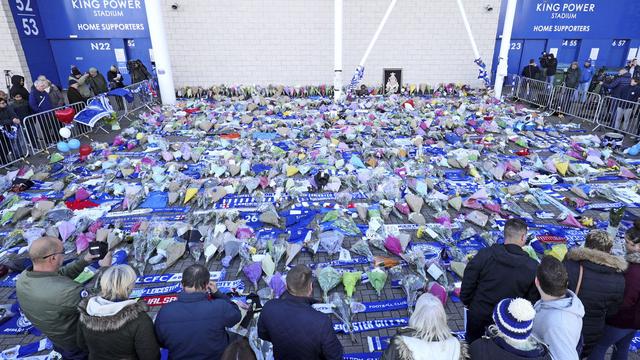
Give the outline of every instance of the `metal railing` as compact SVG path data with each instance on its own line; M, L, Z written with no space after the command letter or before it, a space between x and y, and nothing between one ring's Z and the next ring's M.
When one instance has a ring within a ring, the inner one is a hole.
M520 82L521 78L519 75L508 75L504 82L503 87L502 94L503 98L511 98L516 97L518 86Z
M640 103L620 99L607 96L602 100L597 119L598 126L596 128L601 126L610 129L630 135L634 136L638 136L639 132L640 110Z
M56 118L54 111L71 107L78 113L87 106L84 102L79 102L70 105L61 107L26 117L23 122L25 128L29 146L31 150L31 156L47 150L49 148L54 146L59 142L66 139L62 138L59 133L60 128L66 126ZM76 138L84 135L91 131L90 127L77 123L73 123L71 129L71 137Z
M157 95L157 89L155 89L154 82L151 80L144 80L144 81L129 85L123 88L130 91L133 98L132 101L121 96L106 96L110 104L115 112L118 119L119 120L126 117L130 114L145 107L150 108L150 105L155 103L158 97L153 94L154 91ZM88 99L87 104L96 97L98 96Z
M515 97L520 100L542 107L547 107L551 98L553 87L550 83L529 78L521 77L518 83Z
M548 106L550 109L566 115L572 116L576 118L595 123L602 99L600 95L592 92L581 92L577 89L561 86L555 86L552 91Z
M6 167L23 160L29 155L29 150L27 142L25 129L22 125L18 125L9 130L5 129L0 135L0 168Z

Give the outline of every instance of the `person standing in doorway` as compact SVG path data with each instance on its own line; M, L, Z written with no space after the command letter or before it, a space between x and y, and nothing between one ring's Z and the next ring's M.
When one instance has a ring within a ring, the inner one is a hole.
M594 75L594 69L591 59L587 59L582 67L580 72L580 76L578 86L578 91L574 92L573 100L577 102L579 97L581 102L586 102L588 90L592 79Z

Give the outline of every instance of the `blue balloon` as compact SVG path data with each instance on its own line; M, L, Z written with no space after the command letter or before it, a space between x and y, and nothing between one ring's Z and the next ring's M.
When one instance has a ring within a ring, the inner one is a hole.
M81 144L79 140L77 139L71 139L68 141L68 145L69 149L74 150L80 149L79 148Z
M69 145L66 142L62 141L57 143L57 149L61 152L68 152L70 149Z

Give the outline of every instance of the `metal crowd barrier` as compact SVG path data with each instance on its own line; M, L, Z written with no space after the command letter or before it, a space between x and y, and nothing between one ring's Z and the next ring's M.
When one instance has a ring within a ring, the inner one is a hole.
M563 86L555 86L552 91L548 106L551 109L563 114L587 121L595 123L599 108L602 100L600 95L595 93L589 92L584 93L579 91L576 89Z
M70 105L57 108L51 110L26 117L23 122L25 128L29 146L31 149L31 156L47 150L49 148L54 146L59 142L64 140L59 133L59 129L65 125L55 117L55 110L64 109L72 106L77 113L86 107L86 103L79 102ZM82 124L74 123L71 129L71 137L76 138L84 135L90 132L91 128Z
M502 94L503 98L511 98L516 97L518 86L520 82L521 78L519 75L508 75L504 82L503 87Z
M11 132L6 132L0 133L0 168L4 168L23 160L29 155L29 149L26 137L26 132L24 126L17 126L15 133Z
M552 94L553 86L546 82L524 77L521 77L516 90L516 98L534 105L542 107L547 107Z
M601 126L606 128L637 137L639 133L640 109L640 103L620 99L607 96L602 100L597 119L598 125L596 129Z
M158 98L154 93L157 94L157 89L155 88L153 80L144 80L144 81L129 85L124 88L130 91L134 99L130 103L126 98L119 96L108 96L107 99L115 112L118 119L126 118L130 114L145 107L151 109L151 104L154 104ZM87 103L94 99L95 97L88 100Z

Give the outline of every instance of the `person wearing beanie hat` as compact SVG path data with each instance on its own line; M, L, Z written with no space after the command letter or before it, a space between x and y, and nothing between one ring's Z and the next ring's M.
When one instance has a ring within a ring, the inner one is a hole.
M580 77L578 87L576 92L574 92L574 96L573 100L577 101L579 96L581 102L585 102L587 98L587 93L595 73L594 66L592 66L592 61L590 58L585 60L584 64L580 72Z
M73 80L78 83L77 89L83 97L87 99L92 97L94 95L87 81L89 77L89 73L82 74L78 68L74 64L71 68L71 73L68 79L69 81Z
M494 309L492 317L495 323L487 329L486 335L472 343L470 353L473 360L495 359L508 360L524 359L551 360L552 358L547 347L532 336L533 323L536 313L530 302L522 298L506 298L499 302Z
M515 297L525 298L533 302L540 298L534 283L537 263L522 249L527 243L527 224L521 219L509 219L504 225L504 244L495 244L490 247L480 250L469 262L464 271L462 282L460 298L468 310L467 314L466 339L470 343L481 337L485 332L485 328L492 323L491 315L496 304L504 298Z
M67 92L67 96L69 104L72 104L80 102L85 102L88 100L79 92L78 88L79 86L78 81L74 80L76 79L73 79L69 80L69 86Z
M604 332L606 318L616 313L622 302L625 288L624 273L628 266L627 262L622 258L609 254L613 246L613 241L606 232L599 230L593 230L586 235L584 247L575 247L569 250L564 260L564 264L568 274L569 282L569 289L575 293L584 305L585 315L583 319L582 334L585 342L580 357L588 357Z
M625 281L625 285L623 301L616 314L607 318L605 327L602 336L591 354L589 359L605 359L605 355L613 344L613 351L611 359L627 359L629 352L629 348L635 336L637 330L640 330L640 219L635 219L633 226L625 234L626 259L628 263L628 268L624 275Z
M533 336L547 344L554 359L578 360L578 347L582 347L581 341L582 319L585 313L583 304L573 292L567 289L568 285L568 276L564 265L555 257L547 255L542 260L537 270L535 283L541 295L541 300L534 305L536 316L534 320Z
M424 293L417 299L415 309L410 318L408 327L400 329L396 335L391 339L389 347L385 351L380 360L415 360L427 358L431 360L460 360L469 359L468 347L466 343L453 336L447 322L447 316L442 301L430 293Z

